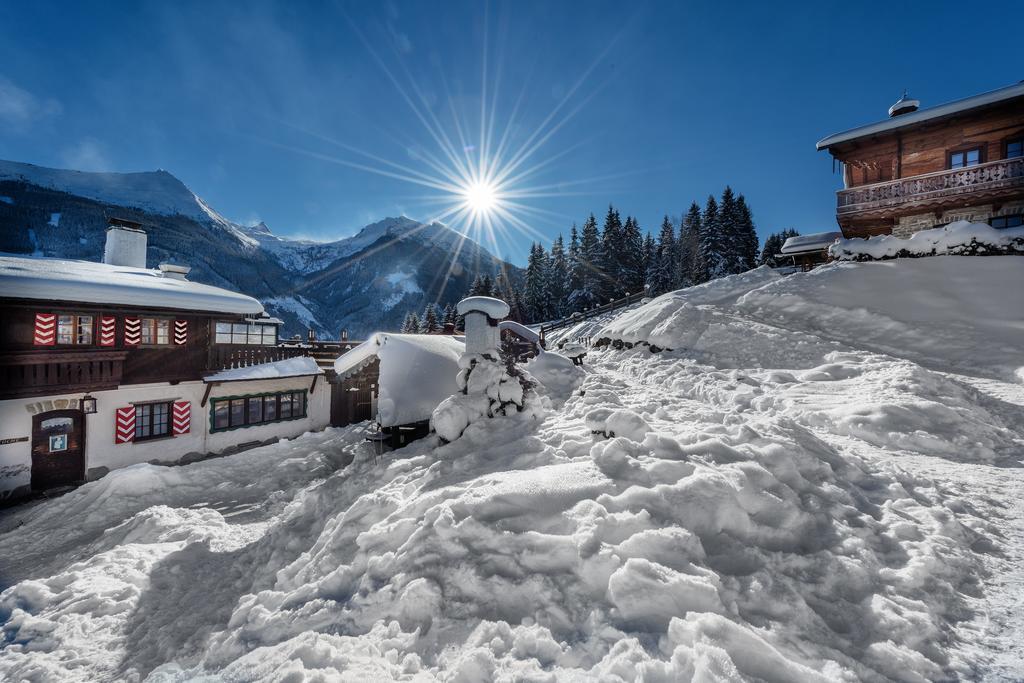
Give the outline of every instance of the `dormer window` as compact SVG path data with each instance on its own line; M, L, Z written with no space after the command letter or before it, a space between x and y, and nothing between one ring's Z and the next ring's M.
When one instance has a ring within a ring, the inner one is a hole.
M981 148L974 148L950 153L949 158L949 168L954 169L963 168L980 164L982 155Z
M91 345L93 341L93 316L89 315L61 314L57 319L57 344L68 345Z
M277 325L270 324L246 323L216 322L215 342L219 344L236 344L273 346L277 345Z

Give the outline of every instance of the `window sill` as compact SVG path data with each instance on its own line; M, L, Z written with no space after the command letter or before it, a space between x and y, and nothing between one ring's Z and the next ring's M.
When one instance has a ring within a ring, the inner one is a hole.
M210 433L218 433L232 431L242 429L258 427L299 420L307 418L307 414L295 416L257 423L217 428L211 427Z
M132 443L139 444L147 444L153 442L165 441L176 437L172 434L167 434L153 437L134 438Z

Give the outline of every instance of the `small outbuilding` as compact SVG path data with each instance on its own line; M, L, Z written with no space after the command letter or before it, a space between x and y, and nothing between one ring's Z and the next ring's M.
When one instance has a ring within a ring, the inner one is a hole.
M432 410L446 398L458 391L456 380L459 370L459 359L466 347L464 337L437 335L375 333L363 343L339 357L334 363L336 389L333 393L332 425L340 426L370 419L376 420L381 429L381 440L396 448L429 434L429 422Z
M805 271L810 270L816 266L825 263L829 260L828 249L838 239L842 238L842 233L836 231L794 236L787 239L780 250L782 256L791 257L794 267Z

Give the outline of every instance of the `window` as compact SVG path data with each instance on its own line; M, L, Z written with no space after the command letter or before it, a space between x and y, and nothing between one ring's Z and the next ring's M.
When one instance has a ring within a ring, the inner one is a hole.
M981 163L981 148L975 148L951 153L949 157L949 168L954 169L972 166Z
M238 397L218 398L211 401L212 432L270 423L280 421L305 418L306 414L306 390Z
M135 407L136 412L135 441L157 438L170 435L170 424L171 402L162 402L160 403L142 404Z
M1018 215L1013 215L994 217L990 220L991 227L998 229L1003 229L1007 228L1020 227L1024 224L1024 216L1017 214Z
M1018 158L1024 156L1024 138L1020 138L1013 140L1007 141L1005 148L1005 158L1009 159L1014 158Z
M57 326L57 344L91 345L93 341L93 316L68 314L69 315L58 315Z
M170 321L166 319L159 319L143 318L141 321L141 343L144 345L165 345L170 343Z
M216 322L215 343L222 344L277 345L277 326L268 324Z

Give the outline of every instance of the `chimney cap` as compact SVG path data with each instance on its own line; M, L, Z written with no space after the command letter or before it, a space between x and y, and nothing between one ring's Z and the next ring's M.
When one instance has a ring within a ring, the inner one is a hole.
M915 99L909 97L907 90L905 90L899 100L890 107L888 111L890 118L915 111L919 108L920 104L919 100Z
M116 217L111 217L107 219L108 226L107 230L115 228L143 231L142 228L143 224L140 222L130 220Z
M157 265L164 277L181 280L185 280L192 267L168 263L164 262Z

